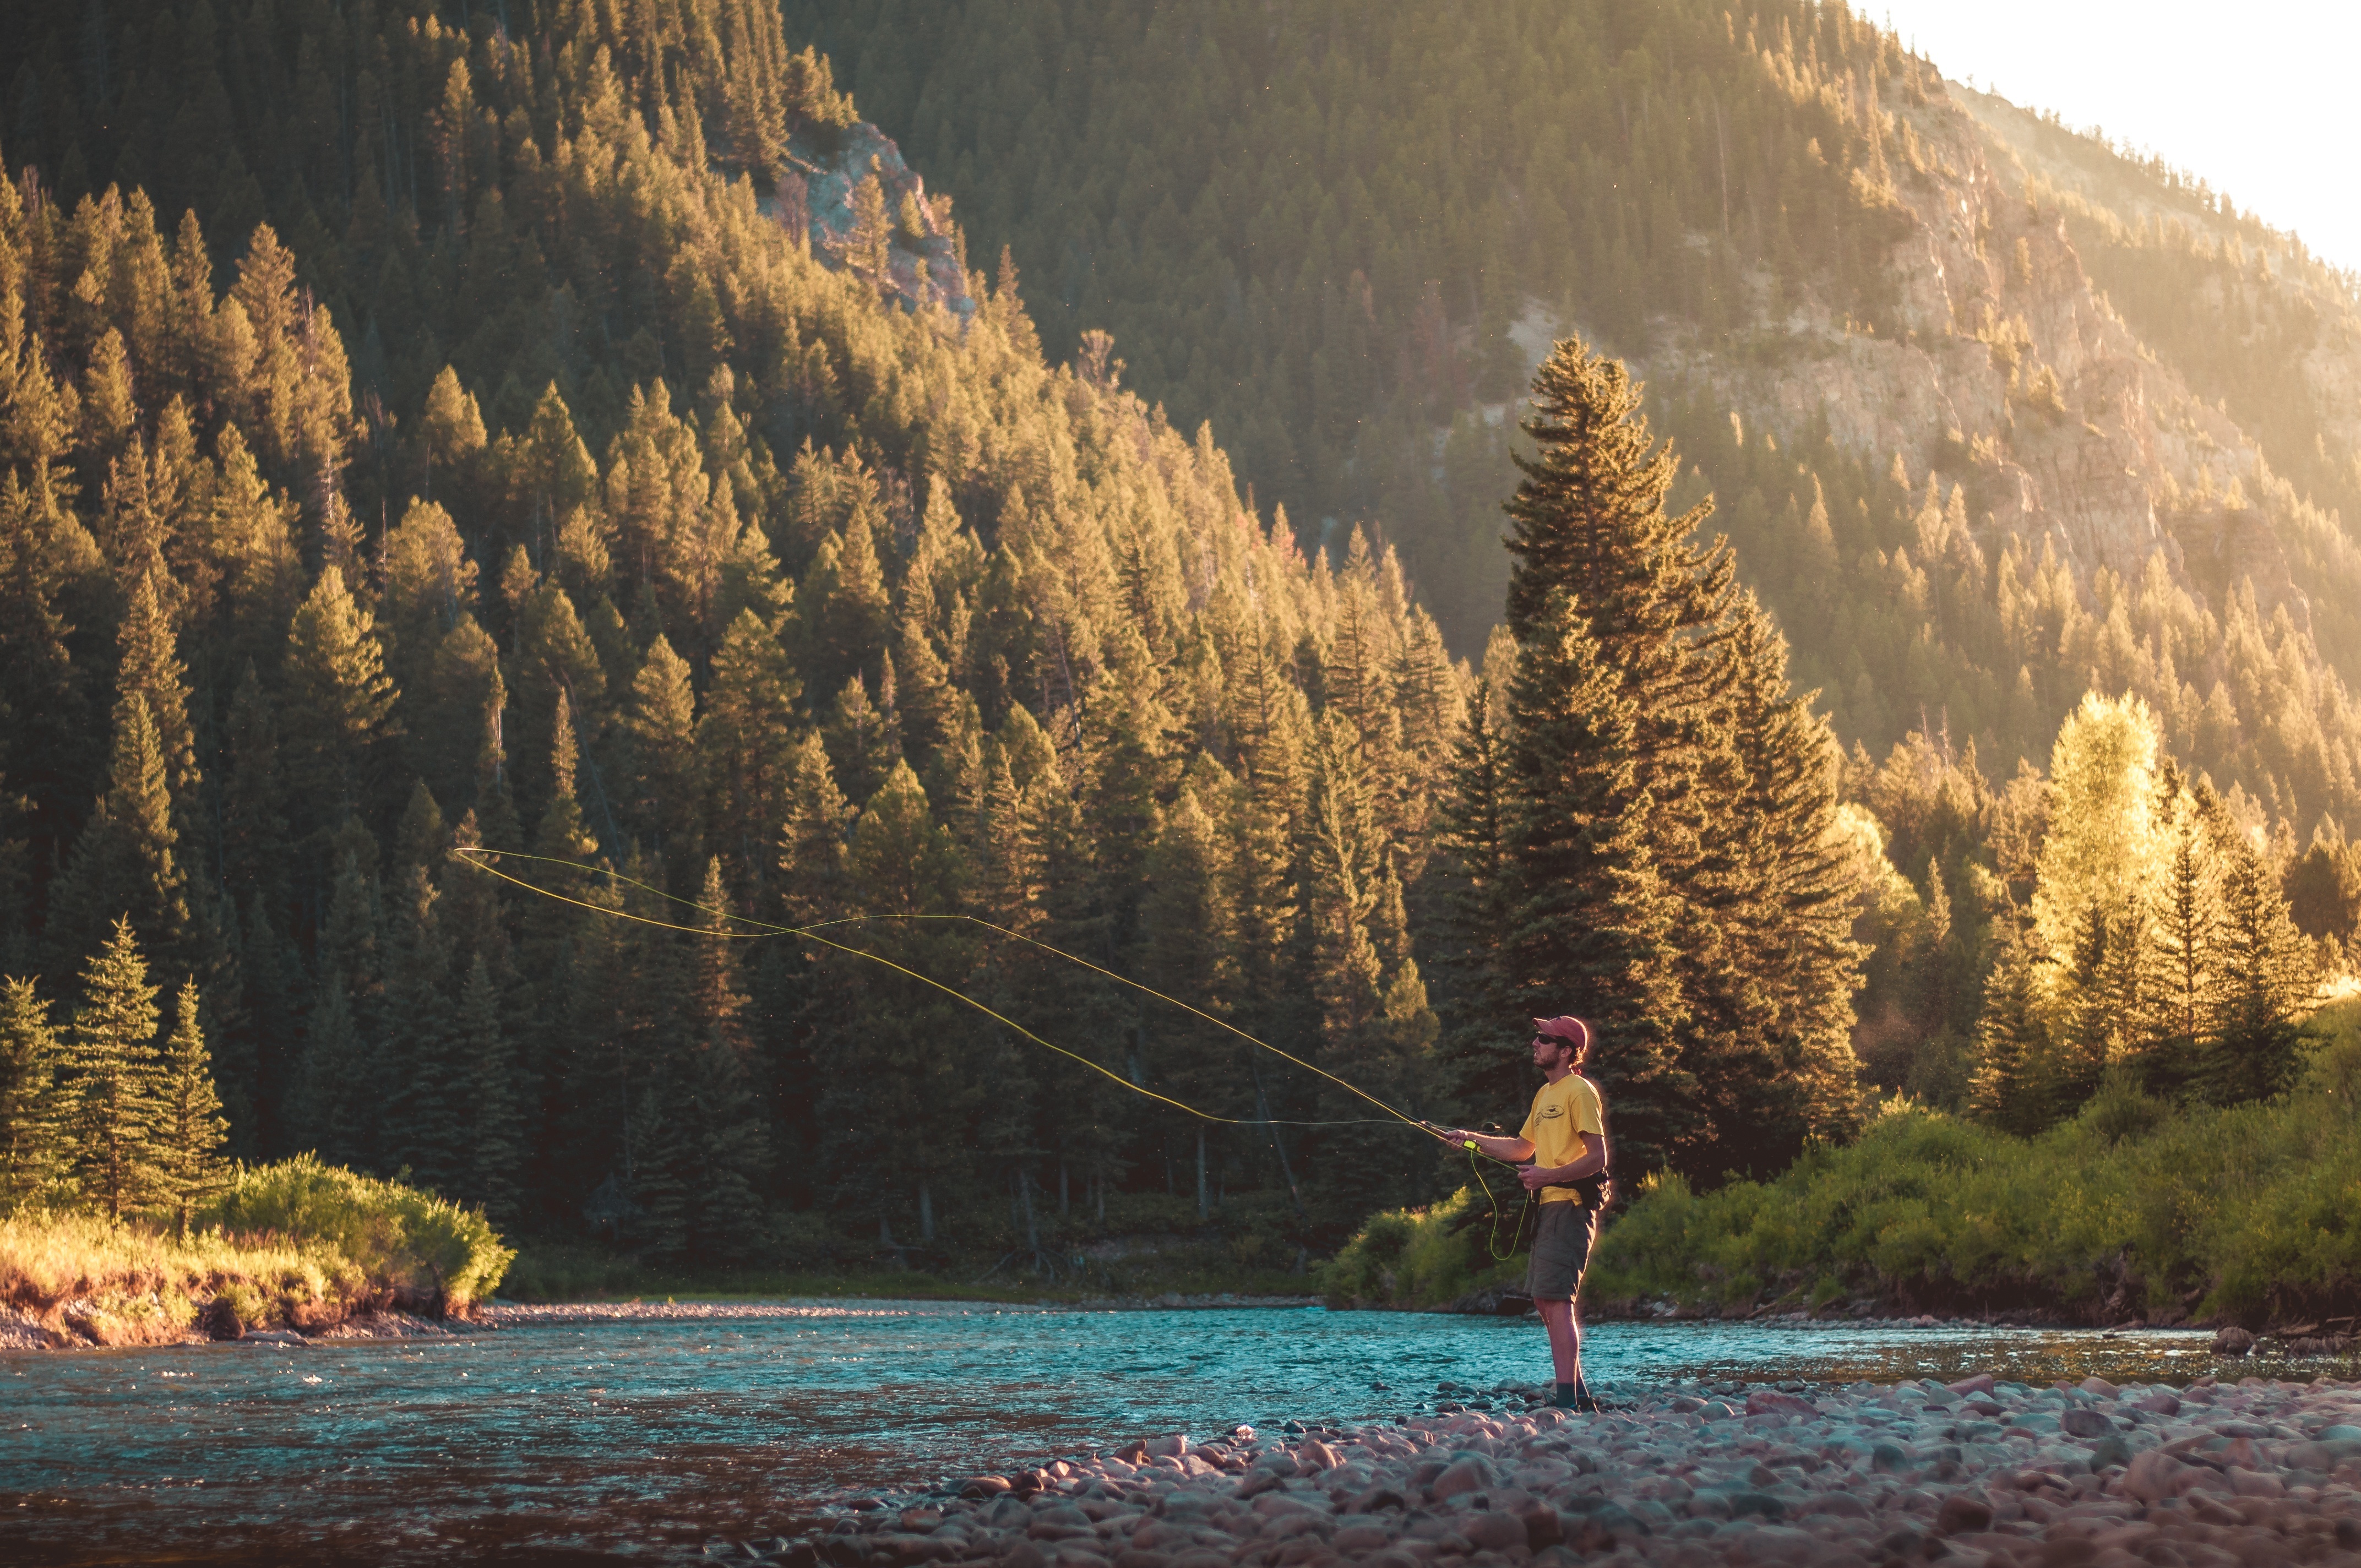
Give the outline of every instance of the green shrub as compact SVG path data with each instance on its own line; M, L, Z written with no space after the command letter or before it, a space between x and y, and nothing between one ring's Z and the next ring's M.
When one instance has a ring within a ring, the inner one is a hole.
M260 1289L251 1283L242 1281L225 1284L217 1294L217 1299L226 1310L234 1314L239 1328L251 1329L268 1326L272 1321L270 1310Z
M1461 1188L1450 1198L1427 1208L1382 1212L1368 1218L1358 1234L1319 1270L1320 1288L1332 1305L1436 1308L1483 1287L1509 1282L1521 1277L1525 1259L1515 1252L1506 1262L1496 1262L1488 1254L1493 1233L1491 1212L1470 1188ZM1508 1249L1517 1210L1507 1196L1501 1197L1499 1245Z
M514 1256L481 1213L408 1187L324 1164L308 1153L273 1166L245 1168L205 1214L203 1222L234 1233L280 1236L335 1250L357 1270L368 1293L387 1304L434 1310L462 1310L494 1289Z

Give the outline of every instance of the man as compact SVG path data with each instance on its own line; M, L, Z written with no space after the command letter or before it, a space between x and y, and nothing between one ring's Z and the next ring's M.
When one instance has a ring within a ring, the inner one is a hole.
M1534 1021L1532 1058L1545 1078L1519 1135L1492 1137L1465 1129L1435 1129L1448 1141L1521 1167L1518 1177L1528 1192L1538 1194L1538 1218L1529 1262L1529 1288L1549 1335L1555 1381L1555 1407L1597 1409L1582 1379L1576 1299L1594 1234L1597 1213L1605 1202L1609 1155L1600 1094L1582 1072L1592 1050L1592 1032L1583 1019L1565 1015Z

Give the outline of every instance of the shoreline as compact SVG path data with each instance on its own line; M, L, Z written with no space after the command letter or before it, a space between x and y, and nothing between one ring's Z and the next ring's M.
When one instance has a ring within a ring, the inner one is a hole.
M1047 1299L1027 1301L989 1298L858 1296L647 1301L637 1299L611 1302L522 1303L495 1300L478 1305L468 1321L493 1328L546 1326L614 1321L786 1318L873 1313L882 1310L915 1310L977 1306L1018 1312L1252 1310L1291 1310L1323 1305L1319 1296L1249 1295L1222 1292L1188 1295L1170 1293L1151 1297L1109 1297L1068 1300Z
M226 1340L212 1337L203 1325L203 1307L181 1334L144 1339L145 1343L302 1343L355 1340L457 1336L511 1329L633 1322L755 1321L985 1308L1008 1312L1082 1312L1232 1310L1282 1310L1323 1307L1336 1312L1402 1311L1510 1317L1528 1316L1531 1309L1488 1300L1479 1310L1458 1303L1438 1308L1338 1307L1313 1294L1167 1293L1151 1296L1110 1296L1073 1299L873 1295L704 1298L545 1302L485 1301L445 1318L390 1309L353 1314L315 1332L258 1328ZM2031 1313L1874 1315L1761 1310L1735 1316L1707 1312L1611 1310L1584 1311L1586 1323L1691 1324L1734 1323L1800 1332L2015 1328L2114 1334L2155 1331L2202 1332L2212 1324L2078 1321L2066 1316ZM2361 1344L2353 1318L2278 1325L2256 1333L2232 1324L2214 1329L2213 1351L2224 1356L2339 1357ZM74 1302L52 1314L0 1306L0 1351L36 1349L79 1350L108 1346L78 1327Z
M1982 1376L1950 1383L1855 1384L1804 1395L1757 1386L1740 1399L1675 1387L1599 1414L1460 1412L1263 1435L1247 1427L1202 1443L1177 1433L920 1495L851 1497L733 1550L791 1568L1319 1568L1345 1560L1403 1568L1441 1562L1491 1564L1795 1563L1857 1565L1929 1557L2000 1568L2144 1568L2145 1563L2317 1563L2361 1568L2361 1383L2200 1379L2184 1389L2088 1380L2037 1388Z

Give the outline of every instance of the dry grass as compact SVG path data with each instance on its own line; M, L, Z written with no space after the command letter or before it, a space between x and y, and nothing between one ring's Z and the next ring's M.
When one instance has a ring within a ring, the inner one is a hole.
M84 1213L28 1212L0 1221L0 1300L60 1336L70 1334L105 1344L173 1343L192 1333L200 1304L226 1296L243 1325L315 1329L339 1321L365 1293L366 1280L335 1248L236 1236L218 1230L193 1233L187 1240Z
M80 1340L104 1344L174 1343L195 1332L201 1308L216 1328L291 1328L311 1333L356 1313L388 1307L433 1312L463 1312L494 1287L512 1256L479 1215L405 1188L324 1166L308 1157L245 1172L188 1237L80 1212L28 1210L0 1220L0 1304L60 1344Z

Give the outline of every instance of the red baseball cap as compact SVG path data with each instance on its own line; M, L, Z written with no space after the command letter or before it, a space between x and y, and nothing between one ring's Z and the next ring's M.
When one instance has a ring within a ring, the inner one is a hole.
M1538 1034L1567 1040L1578 1047L1590 1045L1592 1038L1591 1027L1583 1020L1571 1014L1547 1018L1534 1018L1533 1023Z

